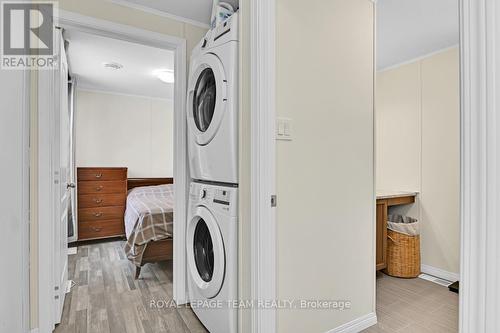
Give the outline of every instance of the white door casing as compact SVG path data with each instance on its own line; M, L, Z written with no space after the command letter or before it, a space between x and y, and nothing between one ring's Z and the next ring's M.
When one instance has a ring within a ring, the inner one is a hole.
M271 204L276 188L276 155L275 128L276 124L275 95L275 84L276 58L275 53L276 5L275 0L252 0L250 4L250 39L251 121L251 221L251 296L253 300L273 300L277 298L276 208ZM275 308L266 309L255 307L252 311L251 317L252 332L257 333L263 332L272 333L277 332L277 312Z
M500 99L500 4L495 0L460 0L461 119L461 234L460 301L459 305L460 313L459 330L464 333L479 333L500 332L500 263L500 228L499 224L500 214L500 168L500 119L499 115Z
M55 190L55 214L56 218L54 221L54 247L55 259L54 266L55 314L54 322L59 323L61 319L66 289L67 277L67 268L68 259L67 255L68 237L69 189L68 185L70 181L70 126L68 104L68 66L61 29L56 29L55 47L57 51L56 55L58 68L55 72L55 86L54 97L55 101L54 118L55 122L53 147Z

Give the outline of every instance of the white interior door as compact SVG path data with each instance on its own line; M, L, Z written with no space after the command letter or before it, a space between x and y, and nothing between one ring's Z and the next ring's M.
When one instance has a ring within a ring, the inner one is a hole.
M57 52L58 67L56 71L54 97L55 102L54 123L53 159L55 182L55 192L54 251L54 279L55 301L54 322L58 324L61 320L67 282L67 248L68 226L68 217L70 197L70 125L68 101L68 67L61 30L57 28L56 33L55 45Z

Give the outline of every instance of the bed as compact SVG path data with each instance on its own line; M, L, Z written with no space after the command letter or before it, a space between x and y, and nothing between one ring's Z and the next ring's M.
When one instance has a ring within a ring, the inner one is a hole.
M142 178L140 179L128 178L128 191L126 208L125 213L125 228L127 240L125 247L125 252L128 258L136 267L135 279L139 279L141 268L147 263L151 263L173 259L173 243L172 239L173 233L173 178Z

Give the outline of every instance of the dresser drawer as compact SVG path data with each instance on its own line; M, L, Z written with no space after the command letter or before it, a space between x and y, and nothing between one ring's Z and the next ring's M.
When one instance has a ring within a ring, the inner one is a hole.
M121 236L125 234L124 223L122 220L104 220L102 221L96 221L85 223L79 224L78 235L79 240L87 239L102 238L113 236Z
M80 225L88 221L99 221L115 219L119 219L123 221L125 206L117 206L115 207L106 207L84 208L78 209L78 220Z
M127 169L123 168L77 168L77 177L78 181L100 181L121 180L126 180L127 176Z
M78 194L89 194L102 193L106 194L113 193L122 193L122 194L126 193L126 181L82 181L78 183Z
M125 194L103 194L97 193L95 194L84 194L78 196L78 208L89 208L111 206L124 206L126 202L126 198Z

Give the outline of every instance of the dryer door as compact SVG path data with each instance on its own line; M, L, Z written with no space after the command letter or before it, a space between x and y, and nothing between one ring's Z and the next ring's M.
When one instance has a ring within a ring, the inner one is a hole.
M189 82L187 108L189 129L196 139L197 144L202 145L207 145L215 136L219 128L225 112L227 101L227 82L223 66L218 57L213 54L204 54L196 63L198 64L192 73Z
M189 222L187 230L187 247L188 269L190 275L200 293L205 297L209 299L217 296L223 284L225 271L225 254L223 240L219 227L214 217L207 208L199 205L193 218Z

